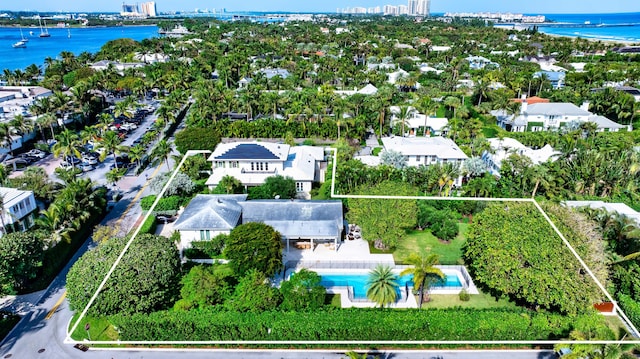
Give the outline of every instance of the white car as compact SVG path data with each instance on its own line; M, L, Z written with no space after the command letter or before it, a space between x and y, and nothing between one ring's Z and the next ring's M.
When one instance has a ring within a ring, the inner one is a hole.
M47 156L47 153L37 149L33 149L29 151L26 154L29 156L35 157L41 159Z
M126 131L130 131L136 129L137 129L137 125L133 123L125 123L120 126L120 128L126 130Z
M96 158L92 156L84 155L82 158L83 163L86 163L90 165L97 165L99 162Z
M94 169L93 166L86 162L83 162L77 167L84 172L86 172L90 171Z
M64 161L63 160L60 164L60 168L61 168L65 170L70 170L74 168L72 164L68 162Z

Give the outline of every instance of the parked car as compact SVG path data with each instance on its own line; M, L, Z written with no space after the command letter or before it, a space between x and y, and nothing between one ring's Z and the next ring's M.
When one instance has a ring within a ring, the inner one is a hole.
M38 159L38 158L31 156L25 153L24 154L20 154L15 158L20 159L30 164L37 161Z
M98 159L92 156L86 154L82 156L82 159L83 163L86 163L90 165L96 165L99 163Z
M67 156L63 158L64 161L73 165L77 165L77 164L81 163L81 160L74 156Z
M47 153L43 151L36 149L32 149L26 153L27 155L41 159L47 156Z
M62 168L64 170L70 170L74 168L74 166L70 163L66 161L64 161L60 163L60 168Z
M158 215L157 214L156 219L157 223L164 224L171 223L177 220L177 216Z
M87 172L93 170L94 168L92 165L86 162L84 162L77 166L79 167L76 167L84 172Z

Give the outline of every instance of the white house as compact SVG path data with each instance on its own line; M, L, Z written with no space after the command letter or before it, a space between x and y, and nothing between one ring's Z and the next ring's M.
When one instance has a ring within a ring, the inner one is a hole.
M320 201L292 200L255 200L247 201L247 195L211 195L199 194L191 201L174 225L174 229L179 231L181 235L180 250L191 247L193 241L207 241L220 234L229 234L237 225L254 222L263 223L272 227L282 235L282 239L286 241L287 252L291 241L310 241L310 248L314 248L314 242L332 243L336 251L344 229L343 207L341 201L333 200Z
M488 66L491 67L495 68L499 68L500 66L499 64L481 56L470 56L464 59L468 61L470 69L477 70L483 69Z
M526 100L522 102L520 112L517 116L509 114L502 110L492 111L492 113L497 119L500 126L508 131L516 132L535 131L557 130L565 126L572 126L587 122L594 122L597 126L597 131L602 132L616 132L626 127L626 126L618 124L602 116L595 115L588 111L589 104L585 103L579 107L571 103L538 103L529 105Z
M305 146L291 146L281 143L255 142L236 142L219 144L208 160L212 162L213 172L205 184L214 188L224 176L231 176L239 180L245 187L258 186L264 183L266 178L278 175L293 178L296 182L296 189L300 197L308 197L314 182L323 182L326 169L325 152L323 147Z
M0 233L0 237L3 233L15 231L25 231L32 227L34 223L34 213L38 210L34 195L32 191L26 191L5 187L0 187L0 196L2 199L2 225L6 228Z
M337 90L333 93L342 97L347 97L352 96L356 94L369 95L374 95L376 94L378 90L375 86L371 84L367 84L367 85L360 89L355 88L352 90Z
M555 150L548 144L539 149L535 150L525 146L514 138L504 138L500 139L496 138L491 138L487 140L490 146L490 150L482 152L481 158L485 163L490 173L495 176L500 176L500 169L503 161L508 158L511 154L517 154L530 158L533 164L538 164L555 160L554 154L555 156L561 152Z
M407 165L416 167L422 165L427 166L435 164L451 164L460 167L469 157L459 148L455 142L450 139L442 137L404 137L394 136L392 137L383 137L382 140L385 151L393 151L401 153L407 160ZM454 180L455 185L461 186L462 176L461 176Z
M405 124L405 135L414 136L420 133L426 136L440 136L445 133L448 125L448 118L438 118L419 113L414 107L409 106L410 115ZM390 106L391 120L391 127L393 128L398 122L397 118L400 111L400 106Z
M103 71L108 69L111 67L120 75L122 76L126 70L131 69L142 68L146 66L146 64L141 62L123 63L112 61L106 60L102 60L97 62L90 65L90 67L96 71Z

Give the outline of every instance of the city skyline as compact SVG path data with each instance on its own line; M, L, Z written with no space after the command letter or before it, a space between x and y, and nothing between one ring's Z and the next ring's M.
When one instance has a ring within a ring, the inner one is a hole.
M628 12L640 12L640 3L635 0L620 0L605 3L599 0L575 0L559 2L555 0L541 0L529 3L517 3L510 0L494 0L489 3L472 0L436 0L431 3L431 13L456 12L511 12L535 14L572 13L605 13ZM373 7L386 5L385 1L375 0L330 0L319 3L302 2L293 0L274 0L269 2L254 0L250 0L242 2L212 2L197 0L162 0L157 2L157 12L182 11L192 11L196 8L200 9L219 10L225 8L229 11L280 11L303 12L335 12L336 8L353 7ZM0 10L21 11L25 10L38 11L88 12L119 12L122 6L122 0L108 0L97 3L84 0L50 0L46 2L39 0L24 0L19 2L13 2L0 5Z

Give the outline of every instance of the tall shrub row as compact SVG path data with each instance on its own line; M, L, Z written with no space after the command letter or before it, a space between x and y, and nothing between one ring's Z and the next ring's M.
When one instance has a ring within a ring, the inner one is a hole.
M524 310L478 309L464 309L458 308L417 311L403 311L371 309L330 310L307 312L270 312L252 313L224 312L211 307L198 310L184 311L161 311L148 314L120 315L110 317L112 323L119 328L121 340L151 341L246 340L343 340L347 338L351 340L502 340L541 340L565 337L572 327L575 318L567 318L558 314L528 312Z

